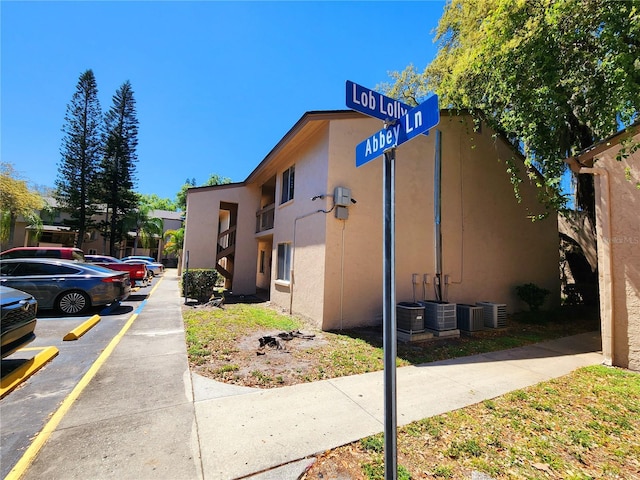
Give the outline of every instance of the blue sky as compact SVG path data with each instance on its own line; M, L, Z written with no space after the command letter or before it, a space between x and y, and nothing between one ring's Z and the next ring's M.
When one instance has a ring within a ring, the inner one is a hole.
M388 73L413 63L421 71L435 55L434 30L444 8L444 1L256 2L193 1L31 2L32 1L1 1L1 161L10 163L33 184L53 186L57 175L65 112L81 73L92 68L96 78L103 113L111 107L113 94L127 79L133 84L139 123L137 178L137 192L173 199L187 178L194 178L200 186L213 172L241 182L306 111L345 109L345 80L350 80L372 89L379 83L390 81Z

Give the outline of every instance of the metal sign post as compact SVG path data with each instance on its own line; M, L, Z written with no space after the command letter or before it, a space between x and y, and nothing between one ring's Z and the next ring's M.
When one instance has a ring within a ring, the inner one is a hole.
M383 266L384 274L383 299L383 331L384 365L384 446L385 480L393 480L397 479L397 412L396 389L396 364L397 348L395 282L395 147L384 152L383 173Z
M188 250L184 253L186 253L185 260L185 272L183 276L183 287L185 298L185 304L189 303L188 302L188 297L189 277L188 273L189 267L189 252Z
M397 429L396 370L397 342L395 260L395 151L398 146L421 134L428 134L428 130L439 123L440 117L437 95L433 96L414 108L349 81L346 82L346 100L347 106L362 113L385 121L384 128L356 146L356 167L360 167L383 154L384 159L383 168L383 322L384 373L384 442L385 480L397 480Z

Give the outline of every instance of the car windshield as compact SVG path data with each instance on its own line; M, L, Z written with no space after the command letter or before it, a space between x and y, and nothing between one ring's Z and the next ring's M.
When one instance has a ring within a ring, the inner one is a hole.
M78 273L79 269L70 264L66 264L65 262L47 263L45 262L16 261L12 262L7 262L2 264L2 276L42 276L65 275L72 275Z

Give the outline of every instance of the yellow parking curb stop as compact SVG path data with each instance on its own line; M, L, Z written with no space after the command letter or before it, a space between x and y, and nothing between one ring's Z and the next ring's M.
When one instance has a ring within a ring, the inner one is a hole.
M68 333L63 337L63 340L66 341L76 340L83 335L100 321L100 315L94 315L86 321Z
M2 398L13 390L24 381L34 374L53 358L58 355L59 351L56 347L50 346L48 347L43 347L42 351L32 358L28 360L21 366L17 368L0 380L0 398ZM29 348L29 350L36 350L33 348Z

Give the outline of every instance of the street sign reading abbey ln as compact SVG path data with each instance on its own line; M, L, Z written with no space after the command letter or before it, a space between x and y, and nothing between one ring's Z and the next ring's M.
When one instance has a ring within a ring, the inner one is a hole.
M386 150L397 147L418 135L427 131L437 125L440 120L437 95L433 95L424 102L408 111L394 122L391 122L382 129L356 146L356 166L359 167L383 154Z

